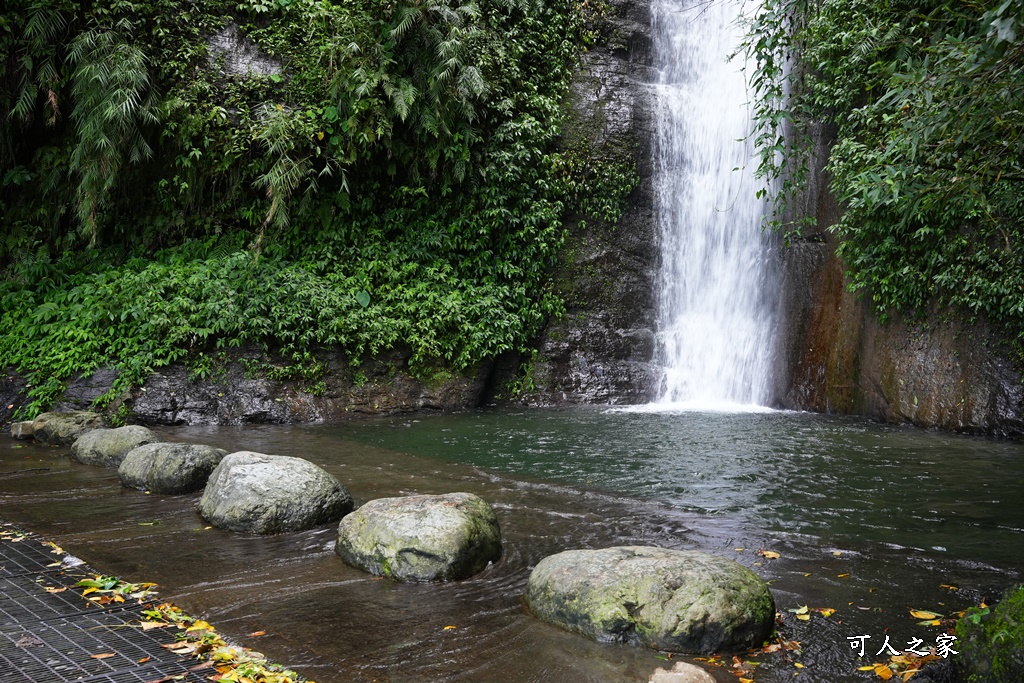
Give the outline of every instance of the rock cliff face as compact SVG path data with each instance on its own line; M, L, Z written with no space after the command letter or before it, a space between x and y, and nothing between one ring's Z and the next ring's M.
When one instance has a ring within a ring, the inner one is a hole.
M840 209L828 191L827 177L822 169L830 141L829 131L819 131L816 171L803 199L803 213L814 216L816 224L804 240L782 252L784 279L782 289L784 320L780 334L783 341L775 390L777 403L787 408L868 415L892 422L903 422L958 431L1014 436L1024 435L1024 389L1021 370L1001 340L984 323L966 324L951 312L934 310L921 322L894 316L883 325L871 309L870 302L848 292L842 264L835 255L836 243L827 229L838 220Z
M570 95L571 118L563 133L566 146L582 141L600 158L632 160L641 179L630 197L629 207L615 226L596 220L569 220L569 235L556 285L566 302L566 315L545 329L535 360L522 364L530 381L524 399L536 403L641 403L653 398L662 373L652 362L655 353L656 275L659 261L658 238L653 212L652 164L653 124L653 75L649 4L646 0L614 0L603 28L605 43L586 54Z

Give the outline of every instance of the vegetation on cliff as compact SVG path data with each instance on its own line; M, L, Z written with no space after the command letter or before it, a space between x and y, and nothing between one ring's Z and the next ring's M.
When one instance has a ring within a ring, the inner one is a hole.
M409 347L412 367L439 363L458 369L524 344L561 305L549 289L549 276L563 237L562 216L574 209L613 220L629 187L609 180L624 177L623 170L556 146L564 99L578 52L595 39L595 5L574 0L210 0L100 0L89 2L12 0L0 14L0 214L0 366L13 366L31 380L29 415L52 401L70 376L110 364L122 370L116 392L142 380L155 368L217 348L257 344L299 366L314 367L317 348L340 345L354 358L388 348Z
M751 19L747 48L756 61L757 110L764 177L781 181L778 197L779 216L804 184L814 143L808 134L811 122L824 124L836 134L826 169L844 214L834 229L853 288L869 293L878 311L924 312L935 303L1001 324L1019 344L1024 331L1024 5L1010 0L983 0L968 3L928 0L767 0Z

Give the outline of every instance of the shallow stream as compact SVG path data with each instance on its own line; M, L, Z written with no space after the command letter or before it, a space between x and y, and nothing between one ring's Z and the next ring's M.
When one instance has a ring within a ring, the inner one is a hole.
M532 410L374 419L335 425L165 428L163 438L308 458L344 481L359 504L369 499L413 493L476 492L495 507L504 534L505 559L471 580L439 585L405 585L371 577L346 566L333 552L334 528L268 537L240 536L207 527L194 510L198 496L151 495L121 488L114 471L70 462L67 450L0 440L0 517L43 534L98 568L132 581L156 581L163 597L210 621L227 635L323 683L362 681L568 682L643 683L664 661L657 652L620 645L595 643L532 619L520 600L531 567L544 556L567 549L642 544L705 551L733 558L771 582L785 639L800 641L803 651L760 656L754 679L759 683L799 680L837 683L872 679L856 667L885 658L874 656L887 634L898 650L915 636L932 645L941 628L919 626L911 608L950 614L1020 580L1024 561L1024 447L1016 443L881 425L859 419L795 413L682 413ZM804 605L837 610L800 622L788 611ZM858 659L847 638L869 634L866 658ZM710 668L717 681L737 681L727 668ZM756 554L761 550L779 553L778 560Z

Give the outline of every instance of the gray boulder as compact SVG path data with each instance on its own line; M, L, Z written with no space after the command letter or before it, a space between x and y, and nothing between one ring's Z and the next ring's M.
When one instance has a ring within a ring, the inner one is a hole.
M12 424L12 434L17 438L33 438L40 442L52 445L61 445L73 442L80 436L90 431L101 428L106 426L103 416L97 413L86 411L71 411L42 413L30 422L23 422Z
M211 473L227 454L226 450L206 445L164 442L145 444L128 452L118 469L118 475L122 484L127 487L167 494L181 494L196 491L204 487Z
M268 534L306 529L337 520L352 510L353 502L348 491L337 479L309 461L299 458L242 451L225 456L211 474L199 503L199 513L213 525L231 531L260 534Z
M118 467L129 451L145 444L156 442L158 438L152 431L145 427L133 425L111 429L95 429L84 434L75 441L70 449L72 457L85 464L109 467Z
M665 651L699 654L759 647L770 634L775 620L775 605L767 584L752 571L731 560L695 551L681 551L642 546L632 546L593 550L573 550L544 558L531 572L525 597L531 610L541 619L601 641L627 642Z
M340 521L336 551L347 563L368 572L402 581L430 581L463 579L480 571L491 562L500 559L502 552L500 529L493 510L478 496L468 493L453 493L444 495L420 495L372 500Z

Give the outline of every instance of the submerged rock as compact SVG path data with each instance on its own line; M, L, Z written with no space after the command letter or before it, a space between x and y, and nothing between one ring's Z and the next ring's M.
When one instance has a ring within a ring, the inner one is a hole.
M313 463L300 458L243 451L226 455L211 474L199 503L199 513L214 526L231 531L260 534L302 530L339 519L353 509L353 502L348 490L334 477Z
M403 581L423 581L456 580L468 577L484 569L489 563L500 559L502 552L500 529L494 513L488 504L477 496L469 493L452 493L444 495L420 495L372 500L342 520L339 527L336 551L347 563L371 573Z
M950 644L957 654L954 659L954 668L959 671L961 680L971 683L1006 683L1010 681L1024 681L1024 586L1018 586L1006 594L1002 600L991 610L970 610L957 623L955 633L957 639Z
M699 654L759 647L772 631L776 608L767 583L750 570L733 561L695 551L679 551L640 545L596 550L572 550L542 559L530 575L525 596L531 610L541 619L599 640L634 643L665 651Z
M72 457L85 464L109 467L118 467L128 452L142 445L158 441L156 435L146 427L133 425L111 429L95 429L84 434L75 441L71 448Z
M12 434L17 438L33 438L40 442L53 445L61 445L73 442L83 434L106 426L103 416L97 413L86 411L71 411L67 412L54 412L42 413L30 422L15 423L12 427Z
M124 486L168 494L180 494L196 491L204 487L211 473L227 454L226 450L205 445L178 443L150 443L138 447L128 452L118 469L118 476Z

